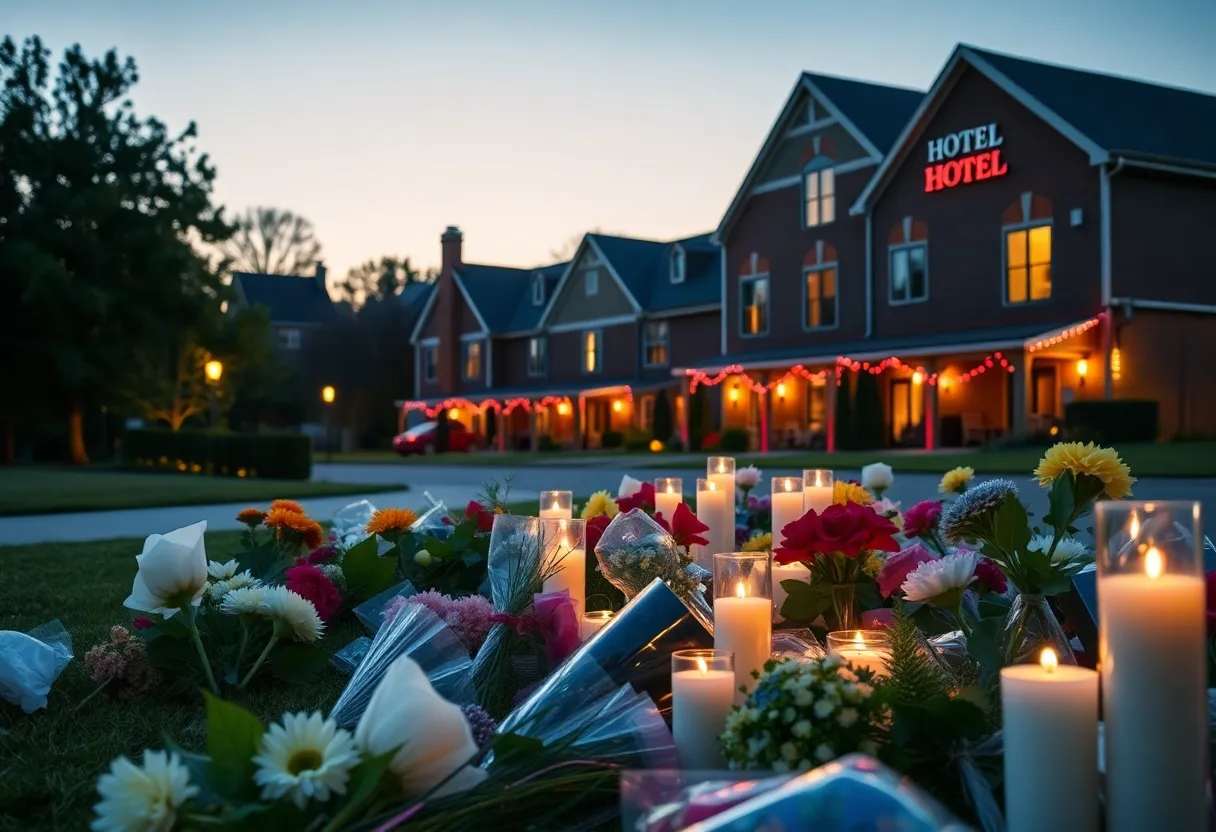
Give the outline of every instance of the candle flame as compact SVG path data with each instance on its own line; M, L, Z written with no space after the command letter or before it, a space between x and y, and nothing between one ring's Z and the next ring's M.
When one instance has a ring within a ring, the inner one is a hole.
M716 485L713 481L709 481L707 485L707 490L711 491L716 490Z
M861 631L855 631L854 644L858 647L864 647L864 640Z
M720 474L725 473L725 465L723 461L719 461L718 466L717 472Z
M1138 537L1140 530L1140 523L1137 515L1135 511L1131 511L1130 520L1128 530L1129 535L1132 540Z
M674 489L672 485L673 484L668 483L666 489L666 493L668 494L672 494L674 493Z
M707 664L703 658L697 658L697 663L698 667L702 674L708 674L708 668Z
M783 487L784 491L788 492L792 491L793 486L792 485L791 480L787 479L783 481Z
M1155 546L1149 548L1145 555L1145 572L1148 577L1155 580L1163 574L1164 568L1164 561L1161 553Z
M1054 672L1057 668L1059 663L1056 652L1052 648L1048 647L1042 650L1040 658L1040 664L1044 671L1049 674Z
M746 596L744 584L742 581L737 584L737 597L741 599L745 598Z
M551 509L555 511L560 510L559 500L555 499L552 504Z

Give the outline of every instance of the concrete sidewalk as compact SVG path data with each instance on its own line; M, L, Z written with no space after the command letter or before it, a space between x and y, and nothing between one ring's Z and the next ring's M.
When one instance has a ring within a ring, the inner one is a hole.
M249 503L228 503L215 505L171 507L57 514L32 515L0 518L0 545L20 545L53 542L77 542L127 538L142 538L154 533L164 533L206 519L209 531L239 530L241 526L234 517L240 509L248 507ZM462 508L481 491L478 486L441 485L414 490L298 500L311 516L324 521L346 505L366 499L378 507L405 507L417 510L427 507L424 491L454 509ZM538 499L538 492L519 492L512 490L511 499Z

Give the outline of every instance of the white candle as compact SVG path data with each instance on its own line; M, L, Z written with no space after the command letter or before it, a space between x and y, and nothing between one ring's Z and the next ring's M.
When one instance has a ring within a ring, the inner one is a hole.
M1024 664L1003 668L1000 672L1003 720L1006 823L1009 832L1096 832L1099 819L1099 786L1097 752L1098 696L1098 672L1084 668L1059 664L1054 652L1046 648L1040 665ZM1150 826L1143 829L1170 828Z
M810 581L810 571L800 563L785 565L780 565L774 562L772 566L772 591L773 597L774 623L785 620L781 614L781 609L788 597L788 592L782 587L780 582L784 580L797 580L805 583Z
M803 479L803 513L814 509L818 515L832 505L834 497L834 476L832 471L823 469L805 469Z
M771 483L771 505L773 550L779 548L783 541L782 531L787 525L800 519L805 512L803 505L803 484L797 477L773 477Z
M732 529L736 501L735 460L729 457L709 457L707 463L707 479L714 484L716 490L726 493L732 517Z
M703 535L708 542L706 546L697 546L693 556L698 564L709 570L713 570L713 554L734 551L734 515L727 502L728 498L726 493L717 489L714 483L698 480L699 487L703 482L706 488L698 488L696 511L697 518L709 528Z
M679 504L683 502L682 489L682 483L680 479L674 478L658 478L655 483L655 490L656 512L661 514L670 523Z
M849 662L854 669L867 669L880 677L888 675L889 650L885 649L889 643L885 634L878 631L862 631L858 630L828 633L828 647L830 652Z
M1207 798L1206 794L1208 735L1204 580L1198 575L1166 574L1163 556L1154 546L1144 556L1144 573L1099 574L1098 586L1102 685L1108 830L1118 832L1158 829L1176 832L1207 829Z
M580 620L580 639L585 642L606 625L611 619L613 615L612 611L603 610L584 613Z
M572 509L568 507L562 507L555 501L550 504L541 506L539 516L542 519L572 519Z
M586 557L584 548L571 548L570 540L563 540L554 552L554 558L559 560L556 571L545 580L543 586L543 592L560 592L566 589L574 602L576 615L581 617L585 608L586 594L585 584L586 576Z
M539 518L546 519L568 520L573 518L573 510L572 491L540 491Z
M750 691L756 680L752 676L752 671L760 671L771 655L772 620L772 600L764 597L750 597L744 594L744 586L740 584L736 595L717 597L714 601L714 639L715 649L735 654L735 686ZM742 704L746 693L736 692L735 699L737 704Z
M724 729L726 719L734 703L736 682L735 672L728 670L709 669L704 660L700 660L700 668L672 672L672 732L680 766L684 770L720 770L726 768L718 739Z

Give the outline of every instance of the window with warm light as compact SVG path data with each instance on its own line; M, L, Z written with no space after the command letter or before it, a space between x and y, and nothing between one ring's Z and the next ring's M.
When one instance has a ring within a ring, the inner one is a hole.
M804 286L805 298L803 326L807 329L830 329L836 326L838 317L837 294L837 271L835 265L806 270L804 274Z
M541 376L545 374L546 370L546 343L544 337L533 337L529 339L528 352L528 374L531 376Z
M676 247L671 254L671 266L670 277L671 283L676 284L683 283L686 276L686 255L682 248Z
M834 171L832 167L823 167L808 171L803 174L804 226L810 228L834 222L835 212Z
M599 373L602 368L602 333L597 330L583 332L582 341L582 367L584 373Z
M662 367L667 365L669 360L669 325L667 320L646 322L643 331L643 353L646 367Z
M585 272L584 281L585 293L588 297L598 295L599 273L597 269L591 269Z
M296 350L300 349L301 343L301 333L299 329L293 328L283 328L278 331L278 342L281 348L289 350Z
M1050 224L1005 230L1005 303L1013 305L1050 299L1052 291L1051 266L1051 246L1052 228Z
M909 244L890 248L889 304L898 305L926 301L928 296L927 246L924 242Z
M467 380L477 379L481 376L482 370L482 342L478 341L473 341L464 343L463 372L463 378Z
M754 336L767 334L769 326L769 278L767 274L743 277L740 282L741 298L741 330L743 335Z
M421 360L423 371L424 382L433 383L437 380L437 356L436 347L432 346L424 346L422 349L422 356Z

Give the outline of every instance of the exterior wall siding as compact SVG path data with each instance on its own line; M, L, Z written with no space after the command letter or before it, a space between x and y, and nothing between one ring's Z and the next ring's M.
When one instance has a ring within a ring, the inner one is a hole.
M978 73L967 68L873 208L874 335L881 338L948 330L1040 322L1050 325L1095 314L1100 306L1100 212L1099 177L1085 153ZM1004 304L1004 217L1026 192L1049 201L1052 224L1051 299L1014 306ZM1009 172L1003 176L926 194L927 141L958 131L995 122L1004 139L1000 155ZM928 301L895 306L889 302L890 238L908 216L920 227L927 226ZM1082 211L1081 225L1072 227L1069 216L1074 209Z
M632 306L604 263L595 264L590 255L594 253L589 247L574 268L556 300L546 323L551 326L617 316L635 314ZM588 296L586 289L586 276L590 270L598 273L598 292Z
M1115 383L1115 398L1153 399L1159 403L1159 430L1161 438L1170 439L1178 436L1211 435L1216 433L1216 398L1211 394L1216 387L1216 365L1208 358L1216 347L1216 323L1211 315L1148 311L1137 309L1131 319L1119 323L1120 377Z
M712 312L677 316L665 319L669 324L669 351L671 368L681 368L698 367L712 361L720 355L720 312ZM670 368L666 374L670 376Z
M593 388L599 379L610 381L633 377L638 369L638 329L633 323L598 328L602 335L602 370L597 373L583 373L583 331L556 332L549 335L549 384L556 386L576 385L583 384Z
M544 385L547 375L535 376L528 375L529 337L495 339L494 348L494 384L496 388L524 388Z

